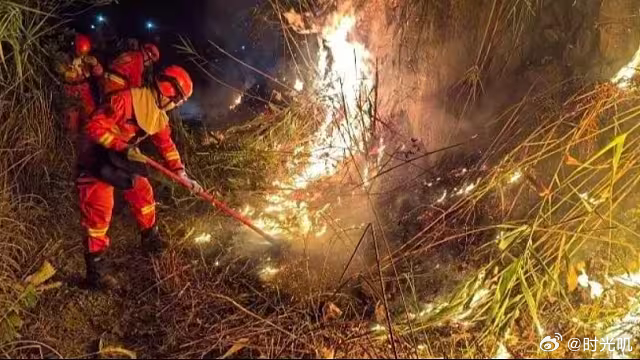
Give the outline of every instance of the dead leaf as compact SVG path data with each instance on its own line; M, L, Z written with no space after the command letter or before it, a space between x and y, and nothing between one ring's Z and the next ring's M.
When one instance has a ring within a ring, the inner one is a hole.
M342 316L343 312L333 303L329 302L324 305L323 310L323 319L324 321L328 321L336 319Z
M375 311L375 318L377 323L382 324L386 323L386 317L387 311L386 313L386 308L383 303L380 303L376 306Z
M546 197L550 195L551 194L551 190L549 188L543 187L543 189L537 194L541 197Z
M565 163L566 165L575 166L580 166L581 164L579 161L570 155L568 154L566 154L565 159Z
M335 349L331 348L321 347L319 351L318 352L319 357L323 359L334 359L335 357Z
M572 292L577 288L578 284L578 277L577 273L576 268L574 265L569 265L568 271L567 274L567 280L568 288L569 292Z
M223 355L219 358L221 359L225 359L231 356L241 350L245 348L249 342L249 339L245 338L242 338L235 342L231 348Z
M118 346L105 346L107 347L102 347L99 352L100 355L105 355L107 359L108 358L113 358L114 356L113 355L125 356L130 359L137 359L137 356L135 352L126 349Z
M50 290L55 289L62 287L63 283L60 281L55 282L50 284L40 286L36 289L38 292L42 292Z
M38 271L31 275L26 278L25 282L34 286L37 286L45 282L51 278L56 273L56 269L47 261L45 260L43 264Z
M301 34L307 34L318 33L320 30L317 24L314 23L311 13L299 14L292 9L288 11L283 13L284 17L293 30Z

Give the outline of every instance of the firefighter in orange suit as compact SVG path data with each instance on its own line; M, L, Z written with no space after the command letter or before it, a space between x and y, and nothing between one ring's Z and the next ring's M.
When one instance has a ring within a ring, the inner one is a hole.
M104 80L104 93L107 97L117 91L132 88L144 86L144 70L158 61L160 56L158 48L152 44L144 44L141 50L135 51L129 51L122 54L113 61L105 73Z
M80 130L82 126L82 122L88 118L95 109L95 102L89 81L91 76L100 77L103 75L103 69L101 65L95 57L89 55L91 50L91 42L88 36L81 34L77 34L75 40L75 55L73 59L70 63L60 64L57 71L62 75L63 81L63 87L66 98L65 111L65 125L72 135L76 135Z
M83 129L84 150L79 154L77 186L83 222L86 232L86 280L90 288L99 288L118 286L113 278L105 274L103 256L110 243L108 233L114 201L114 187L123 190L124 197L130 206L139 226L143 248L149 252L159 252L165 247L165 243L160 236L156 225L155 204L152 187L146 177L144 158L136 146L142 139L149 137L164 158L168 167L191 184L194 191L202 191L200 185L188 177L171 135L166 112L180 105L192 95L193 84L188 73L180 66L170 66L155 76L153 88L134 88L114 93L107 102L95 111Z

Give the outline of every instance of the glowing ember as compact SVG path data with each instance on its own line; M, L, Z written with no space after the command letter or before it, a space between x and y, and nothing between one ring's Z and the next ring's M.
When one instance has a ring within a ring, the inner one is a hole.
M578 276L578 280L577 278L578 283L581 287L586 288L589 286L589 278L587 274L586 274L583 269L582 272L580 276Z
M469 305L467 310L458 313L453 316L453 319L458 322L460 322L468 317L473 314L474 309L478 307L481 303L485 301L491 293L490 289L484 288L479 288L473 295L472 299Z
M295 85L294 84L294 89L297 91L302 91L304 88L304 83L299 79L297 79Z
M640 47L630 62L621 69L619 71L610 81L621 89L628 89L632 85L632 81L640 65Z
M261 273L269 275L274 275L278 273L279 271L279 269L270 266L266 266L261 272Z
M280 271L281 270L270 265L265 265L258 273L261 278L263 281L267 281L273 279L275 275L277 275Z
M603 286L599 283L594 281L589 281L589 286L591 290L590 293L591 298L594 299L599 297L603 294L604 290Z
M255 209L254 209L248 205L241 211L242 215L246 216L250 216L254 214L255 213Z
M468 185L464 188L463 193L466 195L470 193L476 188L477 184L478 183L474 183L469 185Z
M592 205L597 205L602 203L606 200L602 199L597 199L590 196L589 193L585 193L579 194L579 197L585 201L586 201Z
M386 146L384 142L384 138L381 137L379 141L379 143L377 151L377 163L376 165L380 166L381 163L385 153Z
M241 104L243 97L242 93L241 95L238 95L236 99L234 101L230 106L229 109L232 110L236 108L237 106Z
M512 184L518 182L521 178L523 174L522 173L520 170L516 170L511 176L508 182Z
M198 244L202 244L211 242L212 237L211 234L203 233L201 235L197 236L194 240L195 243Z
M316 238L317 237L320 237L326 233L327 231L327 225L323 225L321 229L315 233Z
M499 343L499 345L495 355L494 354L493 359L510 359L513 357L512 356L507 349L503 343Z

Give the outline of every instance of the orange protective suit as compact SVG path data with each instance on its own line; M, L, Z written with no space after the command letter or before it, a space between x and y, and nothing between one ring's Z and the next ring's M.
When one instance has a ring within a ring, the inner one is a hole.
M107 97L114 92L131 88L135 88L143 86L143 77L145 68L144 59L144 55L142 51L130 51L122 54L115 59L106 72L104 78L104 92Z
M84 147L80 154L78 166L80 172L77 182L83 224L87 232L87 249L89 253L100 253L107 249L110 243L107 233L111 220L111 216L114 203L114 185L104 175L105 163L110 162L103 153L108 152L119 154L124 153L130 145L134 145L148 135L164 158L169 168L177 172L184 169L180 156L171 137L171 133L166 114L156 107L151 90L138 88L117 92L111 96L108 103L100 107L91 117L84 128ZM123 187L125 199L129 204L141 230L149 229L155 225L155 204L152 187L146 177L139 174L131 174L131 185Z
M93 56L76 56L70 64L61 65L58 69L62 76L63 80L63 90L66 97L65 112L65 125L72 135L77 134L82 127L82 123L88 118L95 109L95 102L89 81L91 76L98 77L103 76L103 69L99 62Z

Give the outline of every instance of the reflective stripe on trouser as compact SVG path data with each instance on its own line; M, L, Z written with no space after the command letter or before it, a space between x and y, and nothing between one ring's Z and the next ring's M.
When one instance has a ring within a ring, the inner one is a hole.
M87 249L89 253L98 253L107 249L111 243L107 233L110 224L114 201L114 190L113 186L95 178L82 175L77 181L83 225L86 229ZM148 180L144 177L136 176L133 188L124 192L125 199L129 204L139 226L141 230L151 228L155 223L155 205L152 188Z

